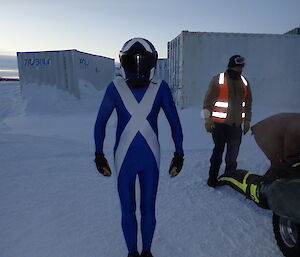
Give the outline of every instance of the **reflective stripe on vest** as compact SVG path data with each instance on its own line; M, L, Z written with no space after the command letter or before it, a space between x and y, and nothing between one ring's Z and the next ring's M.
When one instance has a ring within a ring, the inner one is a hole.
M125 158L127 152L134 138L139 131L142 134L154 155L158 168L160 161L160 150L158 141L157 136L154 131L147 119L147 117L151 111L155 99L162 80L151 82L140 103L136 100L125 81L122 77L116 77L113 82L123 102L126 109L130 113L131 117L124 129L120 137L119 143L115 153L115 167L117 172L119 172Z
M229 93L227 81L225 75L225 73L220 73L219 78L219 94L217 100L214 105L212 113L212 117L214 122L218 122L221 123L225 121L227 117L228 105L229 107L228 99L229 99L228 95ZM241 79L243 83L244 89L244 98L242 104L242 109L241 118L244 119L245 117L245 101L247 93L247 87L248 83L246 79L241 75Z

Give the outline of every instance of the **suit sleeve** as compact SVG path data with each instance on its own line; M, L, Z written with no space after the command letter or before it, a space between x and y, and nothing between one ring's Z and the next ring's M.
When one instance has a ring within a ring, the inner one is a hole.
M115 107L115 106L112 89L113 88L113 84L112 83L108 86L101 104L99 110L95 124L94 129L94 136L96 152L103 152L103 144L105 137L105 131L107 122L113 111Z
M170 89L168 85L165 81L163 81L161 86L162 86L163 93L162 98L162 107L166 116L171 128L172 136L175 146L175 151L178 153L183 154L183 145L182 147L183 141L183 136L182 129L180 121L176 107L174 102L172 96Z

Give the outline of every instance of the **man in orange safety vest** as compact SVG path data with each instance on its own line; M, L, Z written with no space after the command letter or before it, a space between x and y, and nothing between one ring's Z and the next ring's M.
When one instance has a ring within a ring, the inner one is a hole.
M227 146L225 161L226 164L225 171L229 171L236 170L237 164L236 160L239 152L239 148L241 143L242 133L245 135L248 131L250 127L252 103L252 99L251 90L248 82L245 77L241 75L245 62L244 58L239 55L234 55L229 59L228 68L225 72L219 74L213 77L209 85L204 101L202 113L205 120L205 128L207 132L212 133L212 137L215 145L210 160L210 164L209 177L207 182L208 186L213 187L217 186L217 179L222 161L222 158L225 146Z

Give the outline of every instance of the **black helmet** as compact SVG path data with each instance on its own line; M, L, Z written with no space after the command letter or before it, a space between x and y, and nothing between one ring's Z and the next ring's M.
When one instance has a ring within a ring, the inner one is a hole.
M135 88L139 88L147 85L154 75L155 70L158 56L157 52L151 42L145 39L141 38L133 38L126 42L122 48L119 55L121 67L121 71L122 75L129 85Z

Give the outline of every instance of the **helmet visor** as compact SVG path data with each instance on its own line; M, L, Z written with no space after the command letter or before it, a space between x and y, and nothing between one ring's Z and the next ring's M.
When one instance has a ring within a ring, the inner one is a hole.
M156 64L156 57L151 54L133 54L135 55L123 53L120 56L120 60L121 64L125 71L138 74L142 73L146 73L150 71Z

